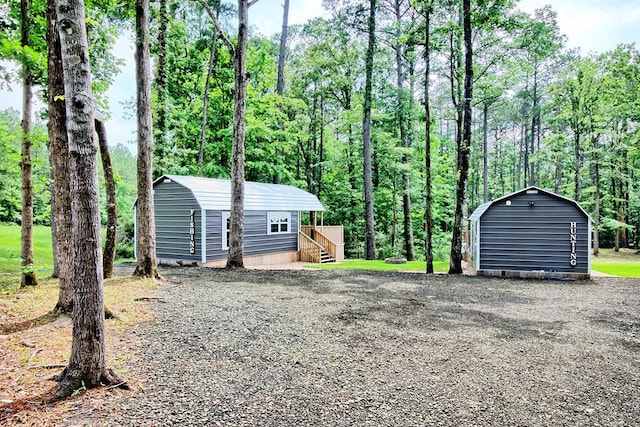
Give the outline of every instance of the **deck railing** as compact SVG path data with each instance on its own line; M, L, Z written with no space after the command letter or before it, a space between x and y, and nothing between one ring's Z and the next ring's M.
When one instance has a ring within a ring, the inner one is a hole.
M335 258L336 261L340 261L344 260L344 251L343 230L343 226L316 226L315 228L311 226L302 226L301 229L302 233L316 242L328 253Z
M301 262L321 263L321 258L322 246L316 242L309 236L302 231L299 231L299 257Z

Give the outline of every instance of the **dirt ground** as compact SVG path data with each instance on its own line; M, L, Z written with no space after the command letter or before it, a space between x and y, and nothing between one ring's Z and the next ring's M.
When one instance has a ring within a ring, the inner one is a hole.
M283 271L261 270L234 271L193 268L166 268L161 271L166 280L148 303L155 319L125 330L130 349L123 364L124 375L134 387L134 391L104 390L88 393L68 403L71 408L57 425L123 426L196 425L269 425L417 425L517 425L522 426L581 425L640 426L640 280L602 277L589 281L538 281L404 273L303 270Z

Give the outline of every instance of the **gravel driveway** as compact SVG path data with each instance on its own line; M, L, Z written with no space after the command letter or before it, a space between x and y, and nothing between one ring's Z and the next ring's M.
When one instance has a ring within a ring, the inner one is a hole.
M83 421L89 425L158 426L162 425L199 426L432 426L510 425L527 426L623 426L640 425L640 280L604 278L586 282L532 281L421 274L339 271L235 271L193 268L173 268L161 270L168 283L161 285L153 306L159 319L134 331L141 344L125 375L139 385L134 392L109 392L101 409Z

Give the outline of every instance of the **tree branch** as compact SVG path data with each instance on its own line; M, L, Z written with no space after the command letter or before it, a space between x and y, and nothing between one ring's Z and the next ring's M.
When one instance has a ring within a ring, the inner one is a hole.
M256 4L259 0L250 0L248 3L248 7L250 7Z
M205 0L195 0L203 7L213 22L216 29L224 43L230 51L232 57L234 57L236 48L233 44L229 39L222 29L218 20L214 12ZM252 4L253 3L259 0L253 0Z

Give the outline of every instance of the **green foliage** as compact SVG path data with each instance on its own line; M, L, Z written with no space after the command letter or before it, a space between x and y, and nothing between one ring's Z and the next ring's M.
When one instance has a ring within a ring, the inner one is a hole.
M0 204L0 223L19 223L22 209L21 198L21 171L20 167L22 132L20 125L20 116L17 111L9 109L0 112L0 158ZM38 225L48 224L50 220L50 184L48 154L46 146L47 132L45 125L40 122L36 122L32 132L32 147L34 223Z
M483 202L483 157L488 157L487 185L490 200L532 184L575 198L594 216L596 194L600 194L601 217L616 221L613 228L603 219L602 238L609 244L617 230L632 245L640 222L639 180L640 152L638 128L640 60L635 46L623 46L604 55L582 56L564 49L555 11L548 6L528 15L516 10L514 1L474 2L473 16L474 30L475 107L467 204L468 213ZM330 2L331 18L315 18L291 29L285 71L285 94L281 97L275 94L277 43L258 34L250 39L248 57L249 82L246 121L246 178L252 180L292 184L317 194L327 209L323 216L326 224L344 224L346 255L351 258L363 257L364 225L362 162L362 110L366 29L362 5ZM376 233L380 257L402 254L404 245L402 201L405 174L409 177L416 259L424 258L425 128L421 88L423 82L424 2L400 1L401 16L398 22L391 3L379 10L380 33L374 70L373 124L372 128ZM186 3L172 13L168 28L166 108L168 129L155 140L161 155L156 157L155 174L174 173L229 177L232 125L233 66L228 50L221 42L215 48L216 59L209 96L202 172L197 169L204 89L213 32L211 21L196 4ZM456 132L455 121L459 106L460 67L455 66L462 54L457 43L461 33L458 1L430 2L432 35L431 94L431 161L434 232L433 244L436 260L448 260L455 194ZM396 86L396 48L404 70L400 89ZM233 13L222 13L223 24L234 18ZM483 149L485 106L487 151ZM600 167L600 180L594 180L593 167ZM156 113L161 107L157 92L154 97ZM459 103L453 106L452 89Z

